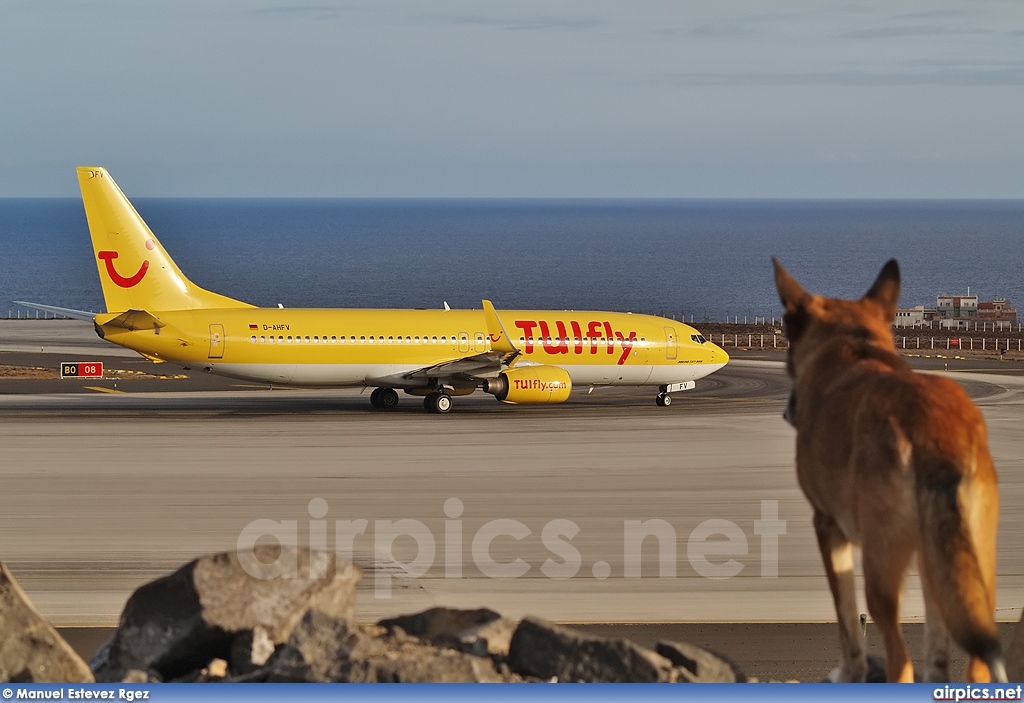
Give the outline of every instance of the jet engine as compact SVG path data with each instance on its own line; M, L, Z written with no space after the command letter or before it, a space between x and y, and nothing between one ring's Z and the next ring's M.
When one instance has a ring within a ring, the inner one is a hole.
M569 374L561 367L546 365L511 368L501 373L495 378L486 380L483 390L494 395L502 402L513 404L545 404L562 403L568 399L572 384Z

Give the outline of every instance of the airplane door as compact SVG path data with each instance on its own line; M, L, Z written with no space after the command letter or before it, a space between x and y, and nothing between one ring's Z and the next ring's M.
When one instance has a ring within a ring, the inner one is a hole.
M225 342L224 326L220 324L210 324L210 345L208 358L213 359L218 359L223 358Z
M474 351L481 353L487 351L485 340L485 335L481 332L476 332L474 338Z
M673 327L665 327L666 341L666 355L667 360L676 360L678 355L677 337Z
M464 353L469 352L470 348L470 344L469 335L464 332L459 333L458 342L458 348L459 352Z

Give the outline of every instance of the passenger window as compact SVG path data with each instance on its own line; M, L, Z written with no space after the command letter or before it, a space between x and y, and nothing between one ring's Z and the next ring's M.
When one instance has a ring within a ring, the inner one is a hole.
M437 336L433 336L432 339L432 343L436 344L438 341L438 340Z
M333 344L337 343L337 337L334 335L332 335L331 338L331 343Z
M266 337L264 336L260 336L260 343L266 343Z
M446 342L446 336L442 335L440 340L442 344L445 344Z
M290 336L287 336L287 342L290 343L292 342L292 336L288 335Z
M284 343L285 339L284 340L284 336L278 336L278 343Z
M388 336L387 340L389 344L395 343L394 342L394 337L392 336Z
M365 343L366 339L365 336L360 336L359 340L360 342L361 343Z
M251 336L251 341L252 343L256 343L257 339L257 337L255 336Z
M309 335L305 336L305 341L306 343L310 343L311 341L311 339Z

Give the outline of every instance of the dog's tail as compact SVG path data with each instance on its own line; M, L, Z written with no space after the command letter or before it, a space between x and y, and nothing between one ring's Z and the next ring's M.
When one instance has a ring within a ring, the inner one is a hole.
M943 457L921 458L915 462L916 493L921 531L922 578L927 580L930 591L953 638L971 657L987 665L992 681L1007 682L1003 653L994 619L995 605L995 543L999 502L994 469L987 451L975 452L971 467L961 467ZM985 671L970 670L967 676L984 677Z

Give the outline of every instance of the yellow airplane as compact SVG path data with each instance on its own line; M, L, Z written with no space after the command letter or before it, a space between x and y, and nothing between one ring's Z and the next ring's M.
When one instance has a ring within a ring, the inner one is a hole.
M657 386L657 405L670 405L670 393L693 388L696 380L724 367L729 355L688 325L665 318L638 314L588 311L497 311L487 299L478 310L421 310L261 308L202 289L185 277L105 169L81 166L77 170L107 311L99 314L31 303L19 304L92 321L99 337L132 350L157 363L168 362L238 379L293 385L374 387L369 400L375 408L393 408L399 403L398 389L412 396L423 396L426 410L445 414L452 408L452 396L468 395L480 388L509 404L564 403L574 386Z

